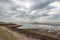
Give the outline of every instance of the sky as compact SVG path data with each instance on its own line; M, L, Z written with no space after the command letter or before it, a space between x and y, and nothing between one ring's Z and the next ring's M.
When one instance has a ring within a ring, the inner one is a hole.
M0 0L0 21L11 22L60 22L60 0Z

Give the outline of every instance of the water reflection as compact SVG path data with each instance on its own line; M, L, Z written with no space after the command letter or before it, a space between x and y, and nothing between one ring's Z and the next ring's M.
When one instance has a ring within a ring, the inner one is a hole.
M48 25L44 25L32 24L21 24L24 25L18 28L23 29L49 29L60 30L60 26L54 26Z

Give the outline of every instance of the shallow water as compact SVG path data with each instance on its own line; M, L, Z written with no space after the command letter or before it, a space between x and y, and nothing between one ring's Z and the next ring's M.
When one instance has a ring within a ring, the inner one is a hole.
M60 26L56 26L46 25L34 24L21 24L24 25L18 28L21 29L49 29L60 30Z

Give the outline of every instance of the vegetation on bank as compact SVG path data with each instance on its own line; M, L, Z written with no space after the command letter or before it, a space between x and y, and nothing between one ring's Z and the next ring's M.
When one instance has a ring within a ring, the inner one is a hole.
M41 32L39 33L34 32L33 30L31 31L31 30L27 30L26 29L24 30L24 29L20 29L20 33L23 33L26 34L26 36L28 36L28 37L33 37L38 39L41 39L41 40L58 40L58 38L53 38L53 37L51 37L49 35L47 36L47 35L40 34ZM33 31L33 32L32 32ZM55 36L54 37L55 37Z
M12 33L8 32L8 31L3 29L3 28L0 27L0 40L16 40L16 39L13 35Z
M28 29L26 30L26 29L18 29L15 27L16 26L16 24L11 24L11 23L0 23L1 26L6 26L7 28L14 30L14 31L18 31L19 33L22 33L25 34L27 36L33 38L41 39L41 40L58 40L58 37L57 36L55 36L55 34L52 33L47 33L47 32L40 31L35 29L35 30L30 29L30 30ZM16 40L16 38L11 34L8 31L2 29L0 29L0 35L2 35L0 36L3 40ZM11 27L14 26L14 27ZM9 26L11 26L9 27ZM2 37L1 36L2 36Z
M56 39L54 35L54 37L50 37L53 35L51 33L51 36L47 35L43 35L43 33L41 34L40 30L38 34L38 30L34 29L36 30L30 29L21 29L11 28L11 30L18 31L20 33L25 34L25 36L32 38L34 38L44 40L59 40L57 37Z

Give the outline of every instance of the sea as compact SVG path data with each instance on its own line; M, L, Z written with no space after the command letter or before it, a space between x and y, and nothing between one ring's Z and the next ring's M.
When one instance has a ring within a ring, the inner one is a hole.
M36 24L24 23L19 25L24 25L20 27L17 28L22 29L47 29L52 30L50 29L56 30L60 30L60 26L59 25L57 26L55 25L51 26L53 25L48 25Z

